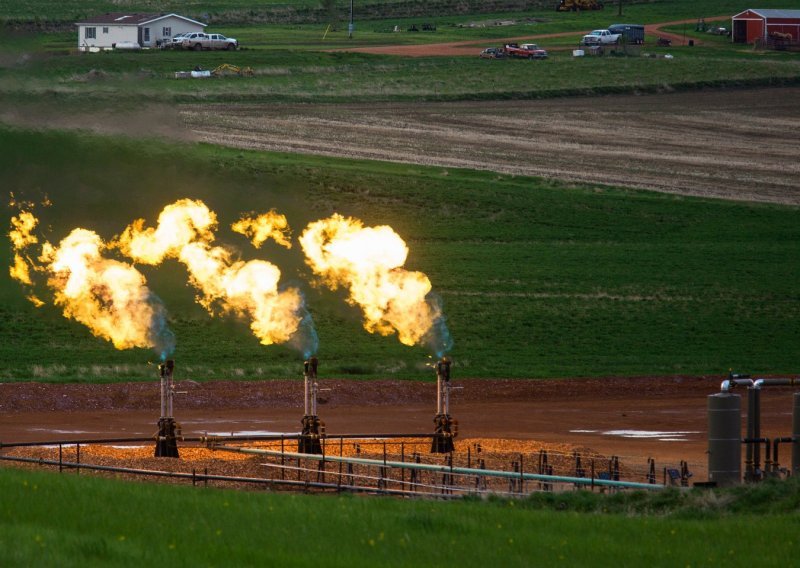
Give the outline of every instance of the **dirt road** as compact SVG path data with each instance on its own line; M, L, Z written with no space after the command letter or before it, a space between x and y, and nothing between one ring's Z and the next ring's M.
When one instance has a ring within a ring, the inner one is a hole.
M540 42L548 49L556 49L547 46L547 40L552 38L573 37L577 41L591 30L528 35L497 39L485 40L474 40L428 44L406 45L394 45L345 48L337 51L357 52L408 57L433 57L476 56L482 48L492 45L501 45L512 42ZM661 30L661 28L685 24L695 24L697 19L667 22L645 25L645 35L669 39L676 45L681 44L685 38L679 35ZM704 19L707 22L729 20L731 16L717 16ZM694 44L698 46L702 44L701 40L694 39Z
M796 132L800 131L800 88L780 88L616 96L599 96L549 100L440 103L377 103L373 104L301 105L191 105L180 108L185 125L200 139L235 147L383 160L448 167L461 167L655 190L677 194L793 204L800 204L800 165Z

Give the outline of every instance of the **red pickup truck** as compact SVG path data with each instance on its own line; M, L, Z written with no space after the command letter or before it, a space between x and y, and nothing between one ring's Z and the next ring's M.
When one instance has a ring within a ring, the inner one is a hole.
M505 44L504 49L505 53L510 57L533 59L546 59L548 55L546 50L540 48L537 44L527 43L520 45L515 43Z

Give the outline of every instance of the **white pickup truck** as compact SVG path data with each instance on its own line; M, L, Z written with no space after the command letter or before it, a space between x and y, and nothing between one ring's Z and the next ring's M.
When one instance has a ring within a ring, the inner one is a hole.
M221 49L234 50L238 48L238 41L233 38L228 38L221 34L209 34L198 32L193 32L181 36L178 43L177 36L174 41L183 49L205 50Z
M609 45L618 43L621 36L621 34L616 34L606 29L597 29L599 30L594 30L588 34L583 36L581 43L583 45Z

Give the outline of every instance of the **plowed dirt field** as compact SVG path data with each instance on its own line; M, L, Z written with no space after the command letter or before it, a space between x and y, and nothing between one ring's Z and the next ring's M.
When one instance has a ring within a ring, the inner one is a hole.
M198 139L229 146L474 169L648 189L677 194L794 204L800 204L800 169L798 137L800 130L800 88L779 88L642 95L581 97L549 100L440 103L392 103L317 105L313 104L199 105L180 107L184 122Z

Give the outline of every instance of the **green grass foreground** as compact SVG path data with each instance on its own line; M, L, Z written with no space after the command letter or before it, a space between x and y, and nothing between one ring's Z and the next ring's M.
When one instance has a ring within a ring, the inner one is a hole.
M0 186L22 198L38 200L46 193L54 204L39 211L49 239L56 244L75 227L91 228L108 240L138 216L153 224L163 206L182 197L201 198L220 215L219 243L235 247L244 259L265 258L282 268L282 282L302 289L320 334L321 376L431 378L426 349L402 346L395 338L370 335L362 329L360 312L345 303L343 294L315 287L298 245L288 251L272 244L258 251L227 228L243 212L277 209L287 215L296 237L309 222L337 212L358 217L368 225L390 224L410 247L406 268L426 272L443 301L454 343L457 377L539 377L726 373L729 368L762 373L790 373L796 370L796 340L800 333L800 235L796 207L709 200L464 170L244 151L177 142L143 141L56 132L43 133L0 128ZM0 276L0 376L1 380L98 381L153 378L153 354L145 350L119 351L51 308L36 309L4 268ZM141 267L151 289L165 301L177 339L178 377L198 379L299 377L301 354L282 346L261 346L241 321L211 318L196 304L183 267L169 261L159 268ZM0 265L9 266L9 241L0 248ZM6 209L0 222L7 228L12 210Z
M334 496L295 495L233 491L126 482L65 474L0 469L0 563L4 566L268 566L529 566L533 565L706 566L792 566L798 552L796 535L799 528L797 483L776 484L721 494L693 491L686 494L671 490L654 496L637 493L609 497L581 492L540 496L524 501L478 501L440 502ZM694 502L698 508L694 513L676 513L681 503ZM641 516L647 507L635 504L649 503L660 514ZM770 501L772 514L762 514ZM615 512L599 512L610 506Z

